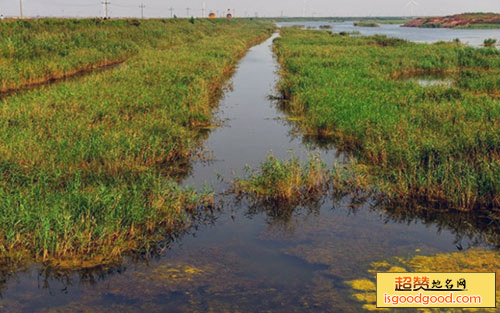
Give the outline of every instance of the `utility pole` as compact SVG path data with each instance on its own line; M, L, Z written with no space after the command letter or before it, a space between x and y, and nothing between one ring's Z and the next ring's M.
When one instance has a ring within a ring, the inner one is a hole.
M101 3L103 4L104 12L104 19L107 19L108 17L108 5L111 4L109 1L105 0Z
M174 8L172 7L169 8L171 14L171 18L173 18L173 16Z
M202 13L202 18L205 18L206 17L205 13L206 15L206 4L207 3L203 2Z
M144 19L144 8L146 7L142 2L141 5L139 7L141 10L141 18Z
M19 0L20 17L22 20L23 16L23 7L22 0Z
M189 16L190 10L190 9L188 6L186 9L187 14L187 18L189 18L190 14Z

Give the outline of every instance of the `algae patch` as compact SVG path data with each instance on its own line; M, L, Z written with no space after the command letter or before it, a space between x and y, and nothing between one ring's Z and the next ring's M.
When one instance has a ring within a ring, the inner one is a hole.
M403 272L407 270L399 265L406 266L409 272L496 272L496 286L497 302L500 302L500 253L497 251L483 250L469 250L464 252L442 253L429 256L414 256L409 259L396 258L402 264L394 265L386 261L381 261L372 263L368 272L369 278L362 278L346 282L351 288L352 297L362 304L363 309L370 311L375 310L381 310L376 308L376 294L368 292L375 290L375 280L376 272ZM428 308L416 310L420 312L467 312L471 311L478 312L495 312L495 309L465 309L455 308L447 310ZM361 294L359 291L365 291Z
M365 291L375 291L376 289L376 285L371 281L367 279L358 279L360 280L356 280L345 282L349 285L354 289L356 290Z

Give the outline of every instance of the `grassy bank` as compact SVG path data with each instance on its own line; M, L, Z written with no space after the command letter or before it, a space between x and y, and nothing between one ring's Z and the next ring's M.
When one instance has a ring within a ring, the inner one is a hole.
M283 68L283 77L280 87L286 99L285 108L298 122L304 132L328 139L340 148L353 153L360 165L350 169L362 173L356 183L374 186L393 198L403 201L416 199L426 206L445 206L463 210L480 209L494 209L500 207L500 100L498 96L500 89L500 52L494 48L476 49L452 43L418 44L380 36L355 38L320 32L311 32L295 29L282 29L282 38L276 40L276 50ZM451 86L420 86L414 78L423 75L448 75L455 83Z
M105 21L101 19L80 19L76 20L62 19L34 19L32 20L6 20L0 23L0 92L17 89L24 86L41 83L60 78L83 71L121 62L133 55L137 54L140 46L156 44L168 38L163 22L124 20Z
M166 232L182 224L199 205L210 204L210 196L180 189L172 180L179 168L189 162L190 151L199 143L200 131L211 123L211 110L216 103L222 87L238 60L250 46L269 36L272 28L271 24L254 21L215 21L161 20L141 21L138 26L129 21L105 21L117 30L116 37L145 26L143 32L154 31L149 37L126 38L136 53L120 67L2 99L0 117L0 167L0 254L6 262L34 259L65 267L86 267L113 261L130 251L142 251L163 237ZM67 44L71 46L73 38L69 36ZM82 26L84 34L91 31Z

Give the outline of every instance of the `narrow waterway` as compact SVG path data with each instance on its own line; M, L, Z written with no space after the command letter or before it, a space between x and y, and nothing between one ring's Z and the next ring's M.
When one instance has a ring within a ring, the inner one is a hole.
M360 304L353 299L349 288L345 281L365 276L370 262L422 254L456 251L458 245L462 248L484 243L487 230L481 223L466 216L455 216L451 218L445 214L373 207L370 203L353 206L349 197L340 198L328 197L308 207L297 208L290 214L277 214L267 207L250 207L244 202L237 202L230 196L219 196L226 203L214 222L196 225L187 233L166 244L167 250L148 262L128 260L121 268L97 272L59 273L43 271L35 266L23 272L9 275L5 273L5 280L1 285L0 311L8 312L364 312ZM303 159L310 153L319 153L324 161L330 165L341 158L334 149L319 148L296 133L270 98L278 79L278 66L271 50L274 37L252 48L239 64L229 89L221 101L217 116L223 125L212 131L204 146L211 158L194 162L191 173L184 183L201 188L207 185L219 192L226 190L232 177L241 173L245 165L256 166L271 153L280 158L288 158L292 153Z

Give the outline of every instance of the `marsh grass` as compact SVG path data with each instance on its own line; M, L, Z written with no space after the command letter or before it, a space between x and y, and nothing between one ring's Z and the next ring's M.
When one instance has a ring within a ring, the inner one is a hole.
M364 37L349 37L321 32L311 32L286 28L281 30L282 38L276 39L275 49L282 67L280 87L287 107L286 111L304 133L330 139L340 149L352 153L362 167L352 167L350 176L363 177L363 181L395 199L417 200L428 206L448 207L463 210L481 209L493 212L500 204L500 103L497 94L500 89L499 73L500 63L500 51L494 48L477 49L454 43L419 44L382 36ZM417 83L393 78L409 72L414 73L453 73L458 76L455 86L421 86Z
M202 210L213 208L213 193L180 188L175 182L211 123L212 111L222 91L222 87L231 74L238 60L250 46L268 37L273 29L272 24L256 21L199 21L193 25L186 20L150 20L137 23L121 20L105 22L108 36L116 36L136 47L135 54L118 68L3 98L0 103L0 256L6 264L38 261L61 267L91 267L118 261L126 254L146 251L167 234L181 227ZM75 24L74 36L61 37L68 42L53 47L56 52L95 31L95 26L85 26L93 21L40 21L35 23L54 23L59 26L48 30L48 37L56 36L58 27ZM134 30L144 26L143 32L153 33L141 38ZM40 60L27 59L35 66L45 59L42 53ZM35 48L38 38L36 33L33 37ZM65 58L56 58L55 62L65 62ZM26 46L31 47L28 36Z
M119 63L138 53L140 45L158 43L161 39L153 35L155 27L158 31L159 21L151 22L144 22L138 25L129 20L73 19L34 19L32 20L9 20L2 22L0 29L0 92L12 91L25 86L42 83L98 68Z
M253 203L267 204L271 204L282 207L294 207L311 200L316 199L326 193L330 184L330 174L325 165L318 156L311 155L305 164L301 164L300 160L293 155L289 160L283 161L278 159L272 155L269 155L266 160L256 169L246 168L246 176L236 179L233 183L233 191L241 197L243 196L251 199Z

